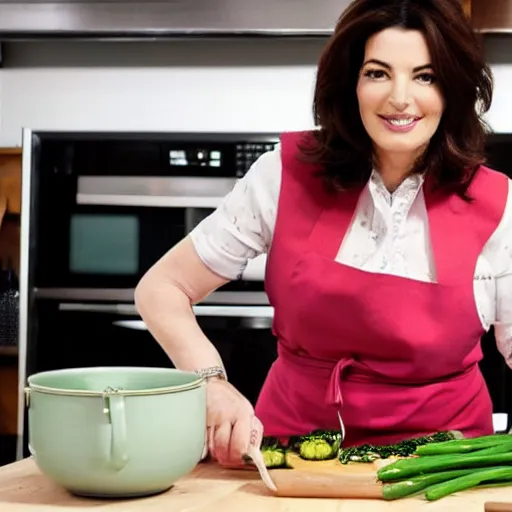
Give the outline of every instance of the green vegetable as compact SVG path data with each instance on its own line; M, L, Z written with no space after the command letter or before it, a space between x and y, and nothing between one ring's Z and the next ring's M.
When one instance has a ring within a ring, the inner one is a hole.
M511 486L511 482L509 481L501 481L497 482L493 482L481 484L476 486L476 488L481 489L494 488L507 486L507 487Z
M450 494L475 487L484 482L500 480L512 482L512 467L495 467L474 471L470 474L445 481L431 486L425 492L425 498L430 501L437 500Z
M497 446L503 443L512 442L512 436L507 434L497 434L493 435L485 436L470 439L452 440L427 444L417 447L415 454L422 456L427 455L452 454L459 453L467 453L481 449Z
M385 459L393 456L400 457L409 457L417 452L418 447L432 443L439 443L460 438L463 435L457 431L449 431L436 433L431 435L408 439L395 444L376 446L367 444L348 448L341 450L339 457L340 462L343 464L350 462L372 462L377 459Z
M273 437L264 437L261 446L261 453L264 461L267 468L275 469L280 468L290 468L292 467L289 461L288 453L289 451L285 445L277 438Z
M480 455L484 455L495 454L499 453L512 452L512 435L511 438L506 442L504 441L496 445L486 448L478 450L477 453Z
M266 467L274 469L279 468L290 468L288 461L287 454L286 450L280 448L276 448L266 447L261 450L264 462Z
M378 470L377 477L383 484L383 499L391 500L408 496L424 490L425 498L430 501L437 500L450 494L467 489L508 485L512 485L512 435L493 435L465 440L452 440L419 446L415 453L416 457L398 460Z
M292 452L298 454L301 458L314 461L321 460L327 460L336 458L339 452L341 444L341 434L339 431L325 430L314 430L309 434L301 436L293 436L289 438L287 443L283 442L280 438L268 436L264 436L261 445L261 452L267 468L292 468L289 456Z
M423 490L432 485L454 479L455 478L467 475L474 471L470 469L466 469L464 470L458 470L442 472L426 475L422 475L409 479L402 480L397 482L389 483L383 485L383 498L386 500L394 500L415 494Z
M290 438L289 449L299 454L300 457L306 460L329 460L337 457L341 446L341 432L330 430L316 430L307 435Z
M480 454L479 451L465 454L443 455L436 455L398 460L380 469L377 473L378 479L384 482L389 481L397 480L422 474L454 469L463 469L488 467L501 464L510 464L512 467L512 452L489 454Z
M300 445L300 449L299 453L300 457L306 460L328 460L336 457L337 452L333 448L331 445L324 440L320 439L315 439L313 440L305 441Z

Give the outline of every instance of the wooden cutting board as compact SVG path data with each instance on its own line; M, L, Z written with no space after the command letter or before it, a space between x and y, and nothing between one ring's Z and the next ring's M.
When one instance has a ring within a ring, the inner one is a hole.
M373 463L357 463L341 464L338 460L322 461L306 461L295 455L290 455L294 469L276 469L269 472L278 490L274 495L282 497L347 499L384 499L382 492L383 484L377 480L377 470L393 460L380 461ZM485 512L512 512L512 503L498 502L491 499L485 505ZM464 492L470 494L477 492L482 493L486 491L472 489ZM512 486L510 491L512 496Z
M484 508L485 512L512 512L512 502L486 502L484 506Z
M363 498L382 499L382 485L377 478L378 465L370 463L357 463L341 464L338 460L320 461L305 461L294 455L290 455L294 469L274 469L269 472L278 490L275 495L283 497L334 498Z

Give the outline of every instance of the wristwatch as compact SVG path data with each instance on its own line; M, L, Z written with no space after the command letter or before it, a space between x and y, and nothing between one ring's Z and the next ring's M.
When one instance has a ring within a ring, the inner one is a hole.
M212 366L214 367L209 367L197 370L195 372L207 381L208 380L214 378L222 380L227 380L227 376L225 371L223 367L219 366Z

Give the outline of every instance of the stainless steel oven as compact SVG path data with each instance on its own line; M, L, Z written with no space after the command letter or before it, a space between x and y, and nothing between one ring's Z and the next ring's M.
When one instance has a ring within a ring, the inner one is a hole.
M32 137L33 157L37 172L35 178L37 193L35 200L36 216L31 219L34 231L33 262L33 285L42 293L47 289L133 289L140 277L163 253L180 240L215 208L257 157L274 146L277 138L271 135L232 135L178 134L134 136L126 135L57 135L40 133ZM226 290L261 291L263 258L249 265L241 280L227 286Z
M24 412L22 386L27 376L40 371L69 367L116 365L172 366L172 362L149 333L135 310L133 295L136 284L149 267L219 205L223 198L259 155L273 148L279 139L276 134L51 133L25 130L23 145L23 194L21 295L19 430L18 456L27 455L26 422ZM241 277L216 291L195 307L197 321L222 355L231 381L254 403L267 372L276 355L276 343L271 328L273 313L264 290L265 257L252 261Z

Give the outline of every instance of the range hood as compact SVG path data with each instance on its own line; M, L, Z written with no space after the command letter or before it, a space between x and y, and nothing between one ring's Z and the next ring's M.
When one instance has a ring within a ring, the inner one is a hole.
M282 37L326 37L331 34L338 17L349 4L351 0L324 0L320 2L312 0L159 0L155 1L113 0L94 1L84 0L24 0L10 1L0 0L0 41L66 38L102 40L107 39L155 39L181 37L267 36Z

